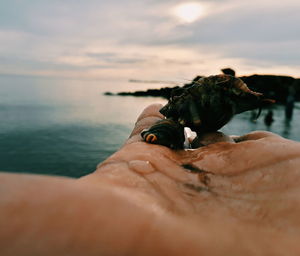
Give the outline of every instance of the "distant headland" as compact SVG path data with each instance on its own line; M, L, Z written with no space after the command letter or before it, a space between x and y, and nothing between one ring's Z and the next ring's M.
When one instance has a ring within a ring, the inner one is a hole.
M261 75L255 74L250 76L246 76L238 77L241 79L247 84L250 89L263 93L266 96L275 99L277 103L281 103L285 104L287 100L288 96L293 96L297 102L300 100L300 79L289 76L269 75ZM165 87L158 89L149 89L145 91L125 92L120 92L116 93L106 92L103 94L111 96L115 95L124 96L129 96L144 97L148 96L155 97L160 97L164 98L169 99L172 90L178 88L183 86L173 86L175 87ZM226 68L221 70L224 74L235 75L235 71L230 68ZM196 76L191 83L187 83L182 87L188 87L194 81L200 80L199 79L204 76ZM163 83L163 81L156 81L159 83ZM168 82L165 83L168 84Z

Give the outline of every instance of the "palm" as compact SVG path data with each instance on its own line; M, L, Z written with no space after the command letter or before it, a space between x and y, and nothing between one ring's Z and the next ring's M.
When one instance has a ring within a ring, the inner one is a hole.
M215 143L217 138L211 135L212 144L195 150L182 151L173 151L166 147L144 143L141 139L140 132L162 118L158 111L161 106L153 105L146 109L139 118L131 136L123 147L99 166L95 172L80 179L55 178L31 175L0 174L1 191L0 196L0 255L172 255L300 255L299 241L300 227L300 191L299 182L300 144L269 133L259 132L236 138L237 143L223 142Z
M280 240L281 244L273 251L288 250L282 245L293 241L285 238L292 238L294 234L300 235L300 221L298 217L300 213L300 187L298 186L300 175L298 168L300 161L300 144L286 140L276 135L263 132L258 132L247 135L238 139L240 143L233 143L223 142L210 145L196 150L183 151L174 151L162 146L153 145L142 142L139 134L141 130L150 126L162 116L158 113L159 105L153 105L145 110L140 117L130 138L123 148L101 164L96 172L84 179L91 179L97 175L103 181L122 187L129 188L137 194L149 196L154 203L168 214L178 217L182 220L192 221L199 232L199 236L204 233L208 242L216 232L222 234L224 230L223 238L228 242L227 232L231 238L244 236L243 243L257 245L262 244L264 248L258 248L258 252L263 249L272 250L267 245L268 238L272 238L269 242ZM241 249L236 244L236 250ZM201 243L201 239L197 241Z

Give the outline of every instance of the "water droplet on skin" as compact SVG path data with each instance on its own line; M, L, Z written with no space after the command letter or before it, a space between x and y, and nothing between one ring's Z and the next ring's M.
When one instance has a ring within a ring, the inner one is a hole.
M129 168L133 169L136 172L142 174L148 174L154 172L155 170L152 165L149 161L137 160L133 160L129 162Z

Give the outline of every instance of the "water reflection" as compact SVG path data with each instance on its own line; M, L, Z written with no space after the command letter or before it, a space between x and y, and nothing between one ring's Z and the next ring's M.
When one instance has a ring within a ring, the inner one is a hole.
M163 103L167 102L161 98L112 97L102 96L103 92L108 90L107 84L102 85L97 82L79 81L74 82L36 81L31 84L27 79L4 81L0 80L1 84L0 91L0 139L0 169L4 171L39 173L64 175L77 177L93 171L96 165L118 149L127 138L140 112L147 106L153 103ZM300 141L300 135L297 128L300 124L300 108L295 105L294 112L294 118L290 120L285 120L285 107L277 105L272 109L274 122L270 126L266 125L264 118L268 113L265 109L260 118L255 121L257 112L246 112L235 116L231 122L221 130L228 134L241 135L256 130L268 130L288 138ZM129 87L120 89L116 83L113 89L109 88L110 91L129 90L137 90L136 84L134 89Z
M288 94L286 98L285 109L285 115L286 119L292 119L293 115L294 105L295 105L296 87L296 82L297 84L296 80L289 88L288 90Z
M275 121L273 117L273 111L269 109L267 113L264 118L264 122L268 129L269 129L273 122Z
M287 118L286 118L284 122L284 128L282 132L282 136L286 138L290 138L291 126L291 119Z
M299 103L296 103L294 110L294 119L287 119L285 116L285 105L276 105L270 109L264 109L260 117L256 120L257 111L252 111L246 112L235 116L232 121L222 128L222 131L228 134L240 135L256 130L266 130L271 132L276 133L286 138L295 140L300 141L300 135L297 131L297 127L299 127L300 123L298 116L300 116Z

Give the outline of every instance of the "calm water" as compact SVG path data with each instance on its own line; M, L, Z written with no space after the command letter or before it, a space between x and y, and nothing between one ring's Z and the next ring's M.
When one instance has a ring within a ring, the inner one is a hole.
M113 97L101 95L105 91L130 91L145 89L149 87L153 88L153 85L142 85L117 82L89 81L61 80L53 79L0 76L0 171L52 174L79 177L93 171L98 163L104 160L121 146L130 133L136 119L140 112L148 105L152 103L166 103L163 99L155 98ZM300 141L300 135L298 131L300 112L298 106L295 111L293 120L288 124L284 121L284 109L278 105L274 112L275 123L268 129L265 125L262 118L254 123L249 121L251 113L244 113L236 117L222 130L227 133L240 135L254 130L269 130L288 138Z

